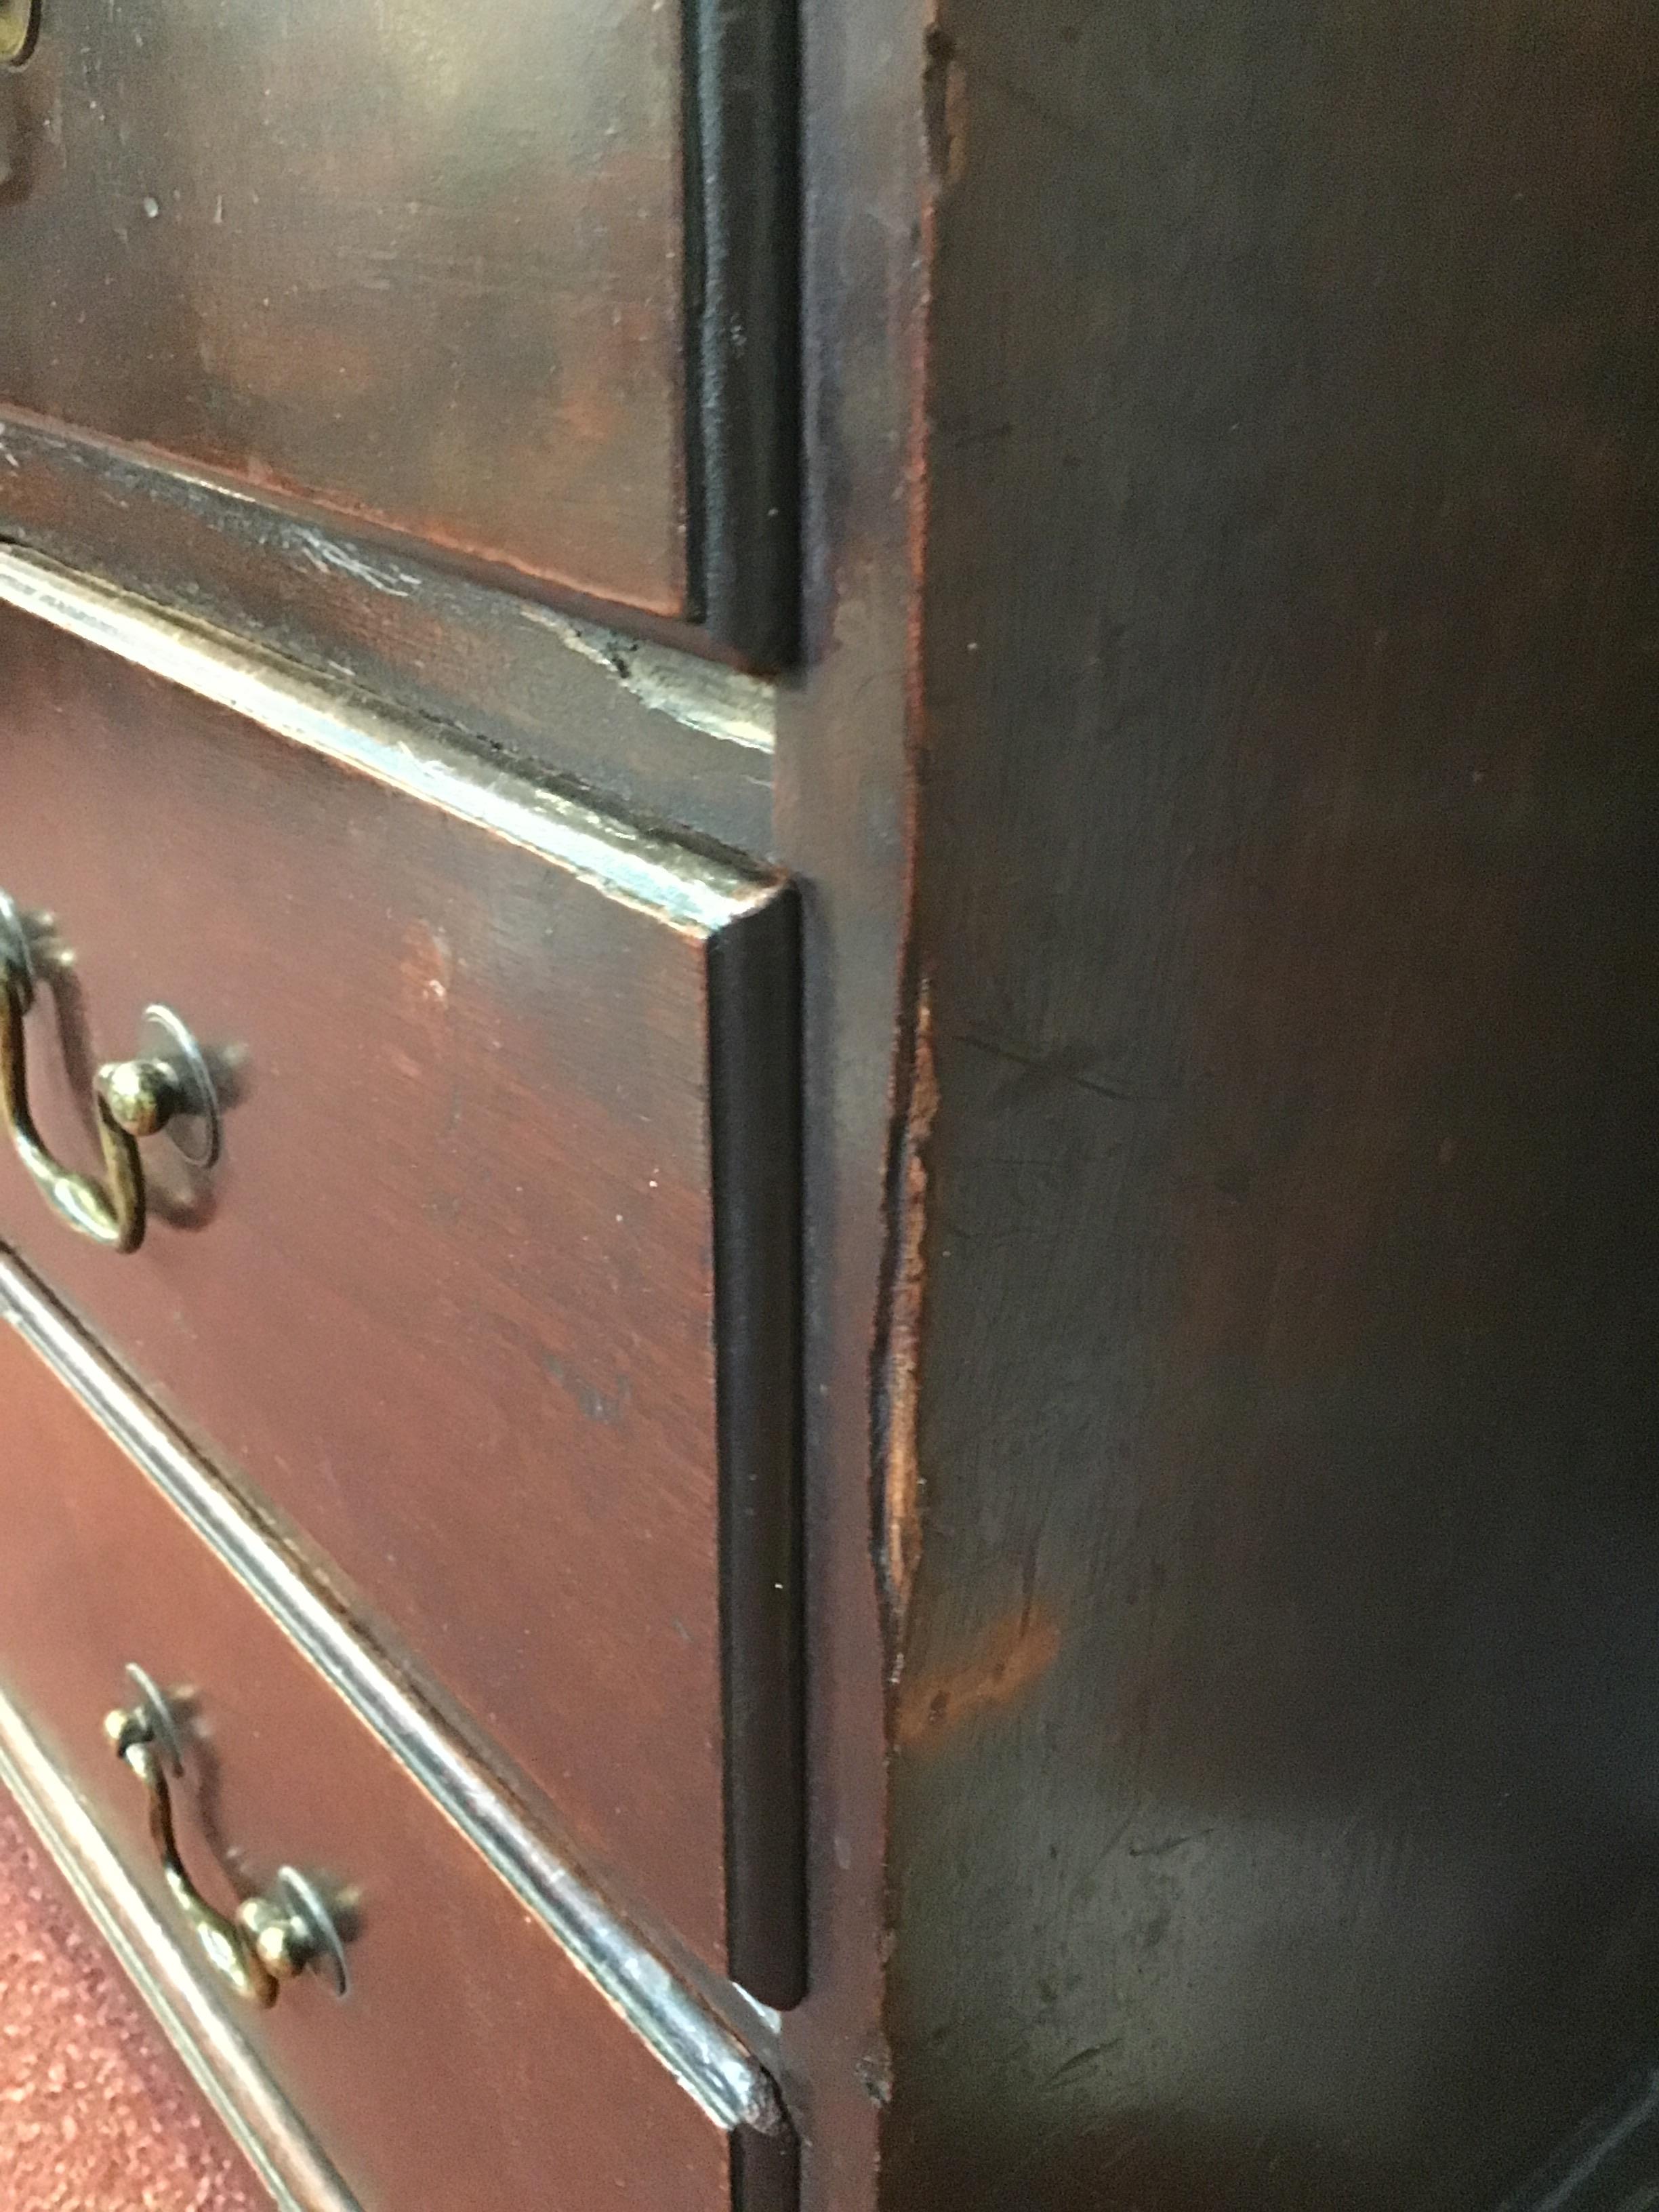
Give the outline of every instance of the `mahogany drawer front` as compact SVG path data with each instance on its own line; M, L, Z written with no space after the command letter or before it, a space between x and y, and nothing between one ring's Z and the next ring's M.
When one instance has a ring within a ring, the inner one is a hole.
M0 202L0 401L598 599L693 621L762 658L777 644L752 605L787 572L787 240L769 217L765 173L775 167L781 220L788 99L784 11L763 0L714 10L706 28L659 0L502 0L458 11L449 0L292 0L249 9L209 0L43 0L37 48L0 79L0 123L10 162ZM746 198L726 192L726 169L748 177Z
M102 1716L133 1698L125 1668L136 1662L165 1690L186 1732L185 1773L172 1790L185 1870L219 1911L272 1885L279 1866L292 1863L349 1903L345 1997L313 1972L286 1985L268 2013L223 1998L260 2058L364 2212L441 2204L448 2211L540 2212L548 2204L774 2212L787 2178L784 2145L720 2124L677 2081L146 1477L12 1327L0 1327L0 1386L7 1408L0 1472L8 1541L0 1550L0 1684L61 1766L125 1863L171 1920L179 1916L158 1874L142 1784L110 1754ZM217 1990L182 1922L180 1944Z
M5 808L0 817L0 882L22 907L49 911L72 958L25 1024L36 1121L59 1156L91 1170L88 1068L127 1052L143 1006L160 1000L240 1063L220 1164L198 1177L159 1136L143 1146L152 1221L141 1250L116 1255L62 1227L9 1153L0 1156L0 1234L28 1258L196 1442L320 1558L328 1574L428 1675L472 1735L500 1748L600 1881L773 2002L799 1993L799 1796L793 1532L795 1097L791 898L714 864L593 831L573 863L529 844L538 818L514 800L498 835L40 620L0 611Z

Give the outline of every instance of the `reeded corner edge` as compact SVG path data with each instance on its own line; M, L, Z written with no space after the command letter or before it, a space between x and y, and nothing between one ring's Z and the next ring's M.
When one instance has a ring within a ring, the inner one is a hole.
M779 670L799 659L800 638L801 520L799 59L796 8L770 0L692 0L684 10L687 406L686 445L692 603L709 635L757 669Z

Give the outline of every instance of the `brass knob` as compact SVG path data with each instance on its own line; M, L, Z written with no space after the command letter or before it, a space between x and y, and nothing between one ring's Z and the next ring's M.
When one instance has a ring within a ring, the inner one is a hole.
M150 1136L162 1129L179 1109L182 1102L180 1086L175 1072L165 1062L153 1059L137 1059L107 1065L100 1070L97 1080L98 1092L112 1119L127 1134L136 1139Z
M40 919L23 915L3 891L0 894L0 1109L19 1157L53 1212L67 1225L112 1251L131 1253L143 1243L147 1224L146 1187L137 1141L176 1124L189 1127L190 1140L180 1147L198 1165L211 1165L219 1148L218 1109L210 1073L194 1038L170 1010L157 1006L147 1009L139 1057L101 1066L94 1085L94 1113L106 1174L105 1184L61 1165L46 1147L34 1124L27 1089L25 1023L36 995L34 944Z
M215 1974L241 2000L264 2009L275 2004L283 1985L314 1966L343 1997L347 1993L348 1978L342 1933L335 1917L314 1884L292 1867L279 1869L273 1894L255 1896L242 1902L231 1917L220 1912L204 1899L185 1868L177 1841L167 1770L182 1771L177 1734L167 1702L140 1668L126 1670L139 1695L137 1705L109 1712L103 1729L113 1752L145 1787L149 1801L149 1826L167 1886Z

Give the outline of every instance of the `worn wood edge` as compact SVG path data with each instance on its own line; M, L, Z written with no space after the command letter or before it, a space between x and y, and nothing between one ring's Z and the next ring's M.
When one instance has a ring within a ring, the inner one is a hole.
M353 2197L250 2049L208 1996L198 1974L16 1706L0 1690L0 1778L94 1927L132 1983L195 2082L282 2212L359 2212Z
M578 1874L550 1850L482 1765L454 1740L364 1638L337 1614L222 1481L185 1446L111 1363L58 1309L15 1256L0 1246L0 1318L11 1325L221 1559L544 1927L576 1966L717 2127L776 2134L785 2124L773 2081L720 2021L612 1911Z
M229 639L208 626L21 548L0 546L0 601L353 771L530 851L605 894L693 933L713 933L776 895L776 885L749 877L727 861L636 829L472 756L418 721L343 686L332 685L264 648Z
M550 770L580 797L748 854L770 854L772 768L781 686L635 625L627 629L424 560L420 548L356 536L0 402L0 537L271 647L333 679L342 678L459 733L469 745Z
M794 6L769 0L686 0L684 13L687 410L686 439L691 601L712 636L763 668L781 667L799 657L801 569L799 337L799 32Z
M776 662L743 649L708 627L700 615L672 614L635 602L609 599L571 582L480 556L347 509L331 507L273 485L252 486L244 479L142 442L121 439L0 398L0 465L15 458L8 449L20 437L97 470L115 483L211 514L216 527L252 526L264 542L275 534L288 552L298 548L334 572L400 596L435 585L458 586L530 611L558 612L583 626L604 631L625 623L620 635L648 641L696 690L693 671L706 670L713 696L729 678L734 698L757 699L772 690ZM781 341L793 346L793 332L785 330Z
M669 715L684 726L747 751L769 757L775 745L776 692L771 683L574 617L532 604L521 610L526 619L552 631L567 650L605 670L613 680L647 709Z
M775 740L778 686L771 679L709 658L672 640L617 629L599 610L572 612L501 586L473 582L441 561L428 564L422 541L403 539L391 545L291 510L278 498L197 474L183 465L0 401L0 463L17 473L26 462L48 469L60 483L73 476L89 478L111 495L193 515L216 533L250 540L261 554L301 563L331 585L362 585L385 600L405 601L433 590L475 595L524 619L544 624L564 650L605 666L623 690L687 727L752 750L771 750ZM635 683L628 666L617 666L617 653L645 655L648 672ZM0 477L0 511L18 512L15 490Z
M806 1988L805 1680L802 1510L802 1100L799 907L788 894L712 941L708 948L711 1130L714 1200L717 1410L720 1476L720 1599L723 1647L728 1954L732 1978L768 2006L793 2008Z

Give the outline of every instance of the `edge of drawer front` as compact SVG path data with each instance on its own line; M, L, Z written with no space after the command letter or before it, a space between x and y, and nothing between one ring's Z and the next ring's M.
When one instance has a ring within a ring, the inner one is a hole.
M710 1164L713 1179L714 1418L719 1449L726 1785L725 1939L710 1960L768 2004L795 2002L804 1984L803 1805L799 1583L799 1091L795 902L789 887L757 880L726 861L669 844L477 759L441 735L354 695L340 694L265 651L242 647L36 555L0 549L0 602L357 775L526 852L703 948L709 1021ZM95 1318L108 1279L68 1245L51 1262ZM712 1938L681 1912L669 1913L708 1956ZM615 1875L629 1880L629 1855L619 1844ZM192 1419L199 1410L187 1395L178 1413Z
M422 1793L429 1808L410 1819L441 1820L490 1870L481 1896L511 1896L530 1917L522 1941L546 1942L623 2024L727 2145L733 2212L782 2212L793 2196L794 2146L769 2079L726 2027L527 1829L511 1805L266 1537L230 1491L185 1448L14 1261L0 1257L0 1316L29 1386L38 1378L49 1420L84 1425L131 1468L136 1487L116 1510L144 1557L147 1518L150 1548L188 1546L191 1587L209 1577L214 1622L248 1605L247 1626L220 1644L262 1700L290 1714L313 1708L337 1747L337 1704L399 1770L379 1789ZM180 1942L164 1893L152 1895L140 1799L100 1772L96 1798L112 1806L124 1847L106 1841L100 1820L58 1766L36 1721L0 1689L0 1781L10 1788L203 2087L279 2199L312 2212L351 2212L350 2190L294 2112L279 2036L272 2074L240 2029L247 2015L228 2016ZM349 1826L355 1784L366 1771L369 1743L331 1769ZM70 1486L115 1478L88 1468L71 1446ZM92 1714L77 1760L97 1759L102 1744ZM237 1849L282 1848L280 1837L228 1838ZM241 1682L198 1685L205 1709ZM3 1479L27 1483L34 1473L8 1462ZM149 1601L124 1595L120 1609L142 1614ZM122 1861L132 1850L143 1870L136 1879ZM307 1997L332 2008L332 1996L307 1990ZM349 1869L371 1886L375 1868Z

